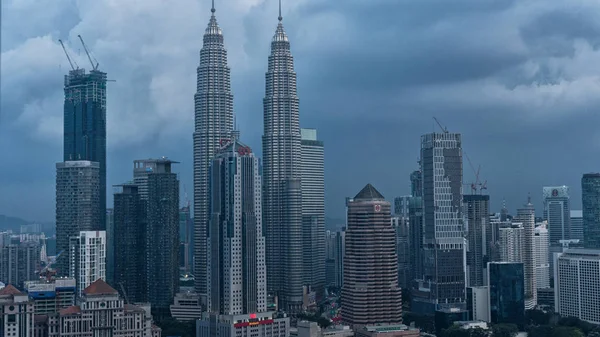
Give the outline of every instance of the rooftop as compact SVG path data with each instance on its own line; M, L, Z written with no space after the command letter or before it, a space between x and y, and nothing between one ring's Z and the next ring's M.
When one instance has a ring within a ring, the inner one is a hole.
M79 306L71 306L60 310L59 313L61 316L65 316L79 314L81 313L81 310Z
M384 196L379 192L369 183L354 197L354 200L385 200Z
M119 293L104 281L102 279L98 279L82 291L86 295L114 295Z
M0 290L0 296L13 295L24 295L24 293L23 293L17 289L12 285L8 284L10 285L8 285Z

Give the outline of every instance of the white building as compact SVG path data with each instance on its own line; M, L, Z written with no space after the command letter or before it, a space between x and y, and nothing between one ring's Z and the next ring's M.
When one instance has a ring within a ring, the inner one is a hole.
M550 288L550 275L549 252L549 246L548 231L545 222L535 228L534 239L534 252L536 283L537 288Z
M26 294L19 291L11 285L9 285L0 290L0 336L30 337L33 336L34 330L34 306Z
M177 293L174 299L174 303L170 307L171 316L177 320L182 321L188 321L197 319L201 318L202 314L202 308L199 295L195 293L191 292L181 292Z
M522 250L522 261L518 261L523 263L525 288L525 310L533 309L537 303L537 291L535 271L534 246L535 213L535 209L529 198L527 205L526 203L523 208L517 209L517 215L514 220L522 223L524 232Z
M219 315L204 313L202 319L198 320L196 326L196 337L237 337L241 336L260 337L288 337L290 333L290 321L288 317L277 317L275 312L265 312L242 315Z
M473 321L479 321L490 322L489 290L489 286L484 286L480 287L467 287L467 309L470 314L470 319Z
M83 290L98 279L106 280L106 231L81 231L78 236L74 236L70 238L69 251L69 276L75 278L77 283L77 291L80 296Z
M554 270L555 288L555 311L564 317L576 317L582 320L595 324L600 324L600 250L576 249L570 249L562 253L555 254L555 266Z
M522 223L512 223L511 227L499 228L499 241L500 261L507 262L523 262L524 229Z

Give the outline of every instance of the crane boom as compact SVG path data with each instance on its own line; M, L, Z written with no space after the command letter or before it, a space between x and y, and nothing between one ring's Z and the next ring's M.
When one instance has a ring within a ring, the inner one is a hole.
M433 118L437 124L443 132L444 133L448 133L448 132L447 128L443 127L442 125L436 117L433 117Z
M81 36L82 35L78 35L78 37L80 40L83 46L89 60L91 64L93 70L97 70L99 65L99 63L95 59L94 57L94 61L96 61L96 66L92 60L92 57L84 41Z
M76 70L76 69L74 65L74 61L72 61L66 49L62 40L60 39L58 40L61 45L64 52L72 69L72 70ZM77 69L78 67L78 66L75 62L75 65L77 65Z

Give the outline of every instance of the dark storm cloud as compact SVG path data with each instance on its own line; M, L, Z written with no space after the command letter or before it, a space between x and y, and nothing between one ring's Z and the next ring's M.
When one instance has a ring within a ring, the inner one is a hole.
M530 191L539 207L542 185L566 184L572 187L573 205L580 205L579 180L583 172L599 170L600 133L594 128L600 121L600 67L598 50L600 5L587 1L528 0L514 1L471 0L301 0L284 2L284 25L289 35L297 67L302 127L316 127L326 146L326 204L329 217L343 217L344 196L352 196L369 181L390 198L409 193L408 174L417 167L420 135L438 129L431 117L436 116L452 131L463 133L464 148L476 167L482 165L482 179L487 180L493 208L498 209L504 196L511 210L520 205ZM0 146L10 165L0 164L0 213L40 219L54 218L54 163L62 158L62 78L68 67L56 39L63 38L78 63L88 65L77 43L77 34L82 34L112 81L109 85L108 121L109 131L108 185L130 180L132 159L166 155L183 163L179 166L180 178L191 196L191 135L193 131L193 98L198 52L209 15L207 1L85 1L51 0L53 6L36 6L14 1L3 2ZM269 43L276 27L277 10L275 0L239 0L217 3L217 17L224 32L231 66L236 115L245 140L259 155L262 130L262 101ZM472 179L471 167L465 160L465 182Z

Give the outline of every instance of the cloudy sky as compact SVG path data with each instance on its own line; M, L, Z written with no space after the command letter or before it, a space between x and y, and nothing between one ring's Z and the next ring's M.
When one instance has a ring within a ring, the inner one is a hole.
M494 211L500 209L504 197L511 212L525 201L529 191L539 211L543 185L570 185L574 209L581 205L580 180L583 172L600 171L600 2L591 0L283 0L284 25L291 41L298 75L302 127L316 127L326 147L326 208L329 217L344 218L344 197L355 195L368 181L388 198L409 193L409 173L418 167L420 134L438 130L431 117L436 116L450 131L463 133L463 148L488 184ZM192 198L192 164L193 100L198 53L210 14L210 0L3 0L1 24L0 213L35 220L54 220L55 162L62 160L62 83L69 66L57 39L63 39L79 65L90 68L76 36L81 33L109 78L108 103L108 185L130 180L133 159L164 156L179 160L180 179ZM243 139L260 154L264 81L270 40L277 24L277 0L217 0L217 18L224 33L231 69L235 108ZM465 181L472 181L474 174L465 161Z

